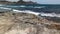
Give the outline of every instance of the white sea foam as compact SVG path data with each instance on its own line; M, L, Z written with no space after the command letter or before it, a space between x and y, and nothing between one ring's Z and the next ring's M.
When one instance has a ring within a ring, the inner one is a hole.
M20 11L21 10L14 10L13 8L13 11L18 12L28 13L36 15L39 15L39 13L28 10L24 10Z
M55 17L60 17L60 14L52 13L41 13L38 15L44 16Z
M12 11L19 12L28 13L36 15L40 16L38 15L43 16L55 17L60 17L60 14L52 13L41 13L35 12L28 10L24 10L22 11L18 10L14 10Z
M11 7L16 8L17 7L21 7L26 8L24 7L29 8L44 8L46 6L34 6L36 7L30 6L23 6L25 5L17 6L12 6L8 5L5 7Z
M11 5L13 6L9 5L5 5L5 7L10 7L14 8L21 7L28 7L26 6L22 5L18 6L15 6Z
M23 6L19 6L22 7L27 7L25 6L21 5Z
M5 6L8 7L15 7L13 8L18 7L27 7L25 6Z
M0 7L0 9L12 10L11 8Z
M5 6L8 7L19 7L17 6Z
M52 13L42 13L34 12L30 10L17 10L9 8L1 7L0 8L0 9L4 9L9 10L16 12L28 13L36 15L44 16L55 17L60 17L60 14Z
M36 8L44 8L46 6L40 6L38 7L33 7Z

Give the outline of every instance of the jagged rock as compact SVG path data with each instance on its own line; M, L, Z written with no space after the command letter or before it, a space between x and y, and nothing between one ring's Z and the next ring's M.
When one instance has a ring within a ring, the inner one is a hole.
M0 1L0 4L37 4L37 2L33 2L31 1L27 2L23 1L14 2L4 1Z
M42 17L36 16L32 14L20 13L7 12L3 12L5 13L0 13L0 34L60 34L60 28L58 29L56 29L60 26L59 25L52 21L48 21L48 20ZM55 27L56 27L56 28L55 29Z

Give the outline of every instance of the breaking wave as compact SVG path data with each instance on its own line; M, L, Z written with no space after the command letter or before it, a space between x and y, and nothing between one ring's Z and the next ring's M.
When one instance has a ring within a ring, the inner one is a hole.
M17 6L5 5L0 5L0 7L4 7L11 8L18 8L22 7L23 8L44 8L46 6L27 6L21 5Z
M44 16L55 17L60 17L60 14L52 13L42 13L44 12L40 13L42 12L38 13L40 12L36 12L29 10L18 10L10 8L0 7L0 9L4 9L16 12L20 12L27 13L33 14L39 16ZM24 7L26 6L22 6L20 7ZM35 6L35 8L36 8L36 7ZM40 8L41 8L41 7L40 6Z
M28 10L24 10L22 11L18 10L14 10L12 11L19 12L28 13L33 14L39 16L43 16L54 17L60 17L60 14L52 13L43 13L35 12Z
M24 10L20 11L22 10L17 10L13 9L13 11L18 12L24 13L28 13L36 15L39 15L41 13L31 11L29 10Z

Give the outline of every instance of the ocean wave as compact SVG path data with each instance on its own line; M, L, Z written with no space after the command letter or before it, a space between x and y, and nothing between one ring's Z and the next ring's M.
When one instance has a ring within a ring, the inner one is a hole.
M35 12L28 10L24 10L22 11L18 10L14 10L12 11L19 12L28 13L33 14L38 16L42 16L51 17L60 17L60 14L52 13L43 13Z
M7 5L3 7L7 7L16 8L20 7L25 8L44 8L46 6L25 6L23 5L19 6L15 6L14 6Z
M4 6L6 5L0 4L0 6Z
M0 7L0 9L4 9L9 10L16 12L27 13L33 14L39 16L43 16L54 17L60 17L60 14L52 13L40 13L42 12L38 13L40 12L36 12L29 10L18 10L10 8Z
M44 8L46 6L39 6L37 7L33 7L36 8Z
M33 14L38 16L42 16L51 17L60 17L60 14L52 13L43 13L35 12L28 10L24 10L22 11L18 10L14 10L12 11L19 12L28 13Z
M21 5L23 6L18 6L21 7L27 7L25 6Z
M40 13L39 16L43 16L54 17L60 17L60 14L52 13Z
M11 10L12 10L12 8L0 7L0 9Z
M36 15L39 15L41 13L31 11L29 10L24 10L20 11L22 10L17 10L13 9L13 11L17 12L28 13Z

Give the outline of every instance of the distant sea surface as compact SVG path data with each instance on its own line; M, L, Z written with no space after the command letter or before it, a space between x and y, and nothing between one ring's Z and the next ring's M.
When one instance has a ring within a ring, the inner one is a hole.
M8 5L0 5L0 7L5 7L14 9L21 10L31 10L37 12L41 12L50 13L54 12L55 13L60 13L60 5L56 5L48 4L12 4Z

